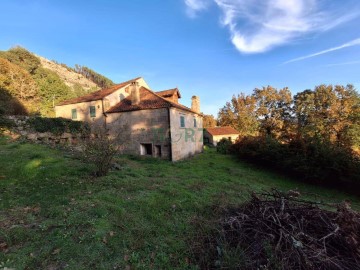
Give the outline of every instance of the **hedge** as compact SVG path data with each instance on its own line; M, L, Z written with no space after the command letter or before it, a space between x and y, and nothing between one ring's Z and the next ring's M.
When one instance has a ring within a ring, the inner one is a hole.
M349 188L360 187L360 160L350 149L314 139L308 140L295 140L286 144L280 142L270 137L245 137L230 147L230 153L234 154L242 159L258 165L286 173L308 182L323 184L339 187L347 187Z
M90 128L88 124L80 121L74 121L69 119L61 118L48 118L38 117L28 118L30 119L26 122L29 124L30 128L35 130L35 131L43 133L45 132L49 132L58 135L62 134L66 132L73 133L79 133L90 130Z

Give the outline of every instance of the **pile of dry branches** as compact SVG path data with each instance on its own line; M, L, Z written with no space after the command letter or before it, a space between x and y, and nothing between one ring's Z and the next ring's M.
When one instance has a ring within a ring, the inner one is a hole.
M283 193L276 190L268 192L252 194L251 200L239 208L229 210L221 223L221 242L226 244L228 249L242 250L242 269L355 269L360 269L360 213L352 211L348 203L331 205L299 199L299 192L293 191ZM336 211L324 210L332 208Z

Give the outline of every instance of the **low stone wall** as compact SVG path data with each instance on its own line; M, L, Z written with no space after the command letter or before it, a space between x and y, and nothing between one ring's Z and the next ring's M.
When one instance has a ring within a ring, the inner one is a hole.
M32 129L28 121L31 118L27 116L7 116L8 119L13 122L13 126L10 131L13 135L17 135L24 139L26 139L32 142L38 143L55 144L76 144L81 138L80 134L76 134L67 132L60 134L54 134L50 132L38 132Z

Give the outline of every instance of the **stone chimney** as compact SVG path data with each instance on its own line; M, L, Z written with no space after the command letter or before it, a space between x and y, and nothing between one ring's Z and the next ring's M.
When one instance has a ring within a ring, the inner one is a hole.
M132 82L131 83L131 104L134 105L138 105L140 102L140 96L139 83L136 81Z
M197 113L200 113L200 100L198 96L192 96L191 110Z

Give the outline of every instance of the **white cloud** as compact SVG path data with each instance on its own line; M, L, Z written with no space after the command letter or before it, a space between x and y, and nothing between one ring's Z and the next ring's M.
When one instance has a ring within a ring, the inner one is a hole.
M310 33L314 33L328 30L333 28L358 16L360 14L354 12L344 16L337 16L334 11L326 10L325 5L319 5L325 0L185 0L189 14L196 14L205 9L210 1L215 2L222 12L222 17L221 22L224 26L228 27L231 35L231 41L240 52L245 53L258 53L265 52L277 46L289 43ZM340 15L342 11L336 10Z
M187 7L187 13L191 18L195 17L198 12L207 8L208 2L207 0L185 0L185 3Z
M324 67L331 67L340 66L351 65L355 65L360 64L360 60L358 61L353 61L340 63L330 64L324 65Z
M284 63L285 64L303 60L321 55L335 51L343 49L349 47L355 46L359 46L360 44L360 38L359 38L357 39L356 39L346 43L339 46L328 49L315 53L297 58L290 60Z

